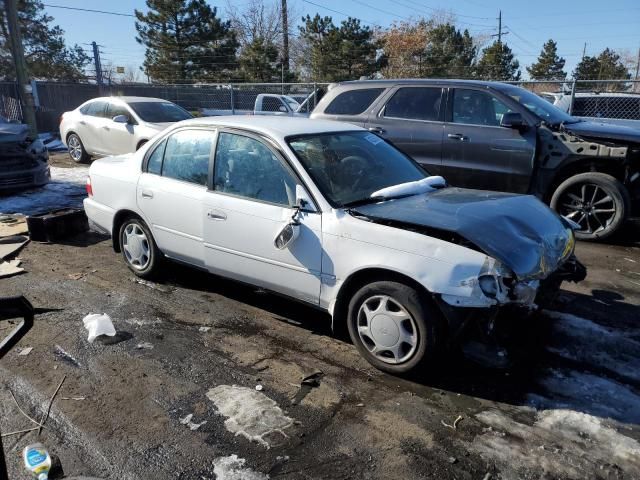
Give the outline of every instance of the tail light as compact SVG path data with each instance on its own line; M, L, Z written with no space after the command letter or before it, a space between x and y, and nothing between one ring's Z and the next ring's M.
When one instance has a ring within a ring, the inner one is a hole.
M93 197L93 193L92 189L91 178L89 177L87 177L86 184L86 190L89 197Z

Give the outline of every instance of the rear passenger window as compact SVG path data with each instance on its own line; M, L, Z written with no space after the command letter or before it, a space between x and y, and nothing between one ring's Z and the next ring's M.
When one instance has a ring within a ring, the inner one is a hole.
M101 101L95 101L86 106L86 111L82 113L87 115L99 117L105 117L105 110L108 103Z
M384 88L373 88L369 89L362 89L350 90L337 95L335 99L329 104L324 113L338 115L356 115L364 112L384 90Z
M384 116L397 118L435 121L439 119L442 92L441 88L428 87L428 88L418 87L420 88L399 88L385 106Z
M213 132L204 130L184 130L174 134L167 139L164 155L164 160L162 166L162 176L201 185L206 185L208 176L209 166L213 141Z
M161 175L162 164L166 143L166 138L158 145L148 159L147 168L147 172L152 174Z

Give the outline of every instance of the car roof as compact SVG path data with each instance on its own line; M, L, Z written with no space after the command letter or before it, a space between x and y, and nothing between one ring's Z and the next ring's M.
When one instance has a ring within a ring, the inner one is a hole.
M140 102L148 102L161 103L159 102L171 103L170 101L163 99L150 97L134 96L112 96L108 97L97 97L90 100L91 101L104 101L119 100L125 103Z
M182 121L177 124L182 127L187 126L214 126L244 129L281 139L289 136L361 130L365 130L352 124L340 122L300 117L291 117L271 115L238 115L231 116L200 117Z
M471 85L488 87L506 84L502 82L477 80L449 79L380 79L378 80L366 80L346 81L333 84L335 86L362 86L385 87L395 86L400 84L405 85L421 85L436 84L440 85L444 84L449 85Z

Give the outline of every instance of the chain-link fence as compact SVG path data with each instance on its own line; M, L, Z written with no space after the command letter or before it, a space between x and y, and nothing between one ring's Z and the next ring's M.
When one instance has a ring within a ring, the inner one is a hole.
M532 91L541 96L565 112L578 117L596 118L601 120L640 126L640 80L573 80L564 82L552 81L533 81L511 82L517 85Z
M22 111L18 95L17 84L13 82L0 82L0 116L10 120L22 120Z

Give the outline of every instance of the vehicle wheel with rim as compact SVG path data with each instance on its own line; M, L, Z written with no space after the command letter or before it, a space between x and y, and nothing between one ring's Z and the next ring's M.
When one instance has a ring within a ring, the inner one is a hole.
M604 239L614 234L623 224L628 214L630 207L630 199L628 191L622 183L612 176L597 172L589 172L572 176L560 184L552 196L550 205L555 211L579 224L581 228L575 231L576 238L587 240L595 240Z
M86 151L80 138L76 133L72 133L68 135L67 140L68 151L71 159L77 163L87 163L90 159L90 155Z
M396 374L405 373L424 363L438 353L442 318L440 312L428 302L422 293L405 284L392 281L378 281L360 288L351 299L348 311L348 328L351 339L359 351L369 363L381 370Z
M119 231L120 247L125 261L130 270L136 275L142 278L151 278L157 276L161 266L162 254L157 247L149 229L143 221L135 217L130 217L123 222Z

